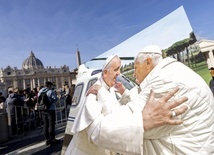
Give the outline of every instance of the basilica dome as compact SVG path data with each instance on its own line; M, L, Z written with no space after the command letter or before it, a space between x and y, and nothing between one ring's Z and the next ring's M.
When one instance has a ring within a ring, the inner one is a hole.
M35 57L34 53L31 51L30 56L26 59L23 61L22 66L23 69L35 69L44 68L43 64L39 59Z

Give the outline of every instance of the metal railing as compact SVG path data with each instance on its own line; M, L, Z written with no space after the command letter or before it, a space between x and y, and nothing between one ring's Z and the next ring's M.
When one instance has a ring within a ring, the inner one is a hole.
M26 134L24 133L42 126L43 124L42 116L42 112L37 110L36 111L34 107L19 106L15 106L11 107L7 106L8 128L9 126L9 137L12 137L21 134ZM56 119L56 124L59 124L67 121L68 116L69 112L69 107L66 107L66 105L65 98L61 97L58 101L56 105L56 111L55 109ZM10 108L13 108L13 112L12 114Z

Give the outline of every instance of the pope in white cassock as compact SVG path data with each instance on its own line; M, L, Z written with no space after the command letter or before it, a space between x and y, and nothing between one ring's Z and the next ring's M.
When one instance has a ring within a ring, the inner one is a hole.
M94 144L88 139L87 132L87 127L100 115L100 111L104 116L110 113L111 113L113 109L115 109L120 106L120 104L117 100L115 94L116 96L113 85L114 86L116 79L116 78L120 73L120 71L121 61L119 57L115 55L111 55L113 56L108 57L103 67L102 75L99 79L95 84L101 85L102 86L98 94L97 95L91 94L90 94L85 98L84 102L85 102L80 109L75 119L72 129L72 131L74 134L73 138L68 147L65 154L68 155L68 154L73 155L112 155L116 153L114 153L110 151L100 147ZM110 102L107 103L102 99L101 94L105 94L109 96ZM100 101L102 102L98 102L98 100Z

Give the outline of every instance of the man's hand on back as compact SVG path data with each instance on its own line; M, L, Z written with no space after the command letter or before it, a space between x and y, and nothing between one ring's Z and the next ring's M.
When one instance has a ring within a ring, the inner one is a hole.
M86 94L87 97L90 93L91 94L97 95L98 92L101 87L100 85L96 84L95 84L91 86L88 90Z
M161 126L165 124L176 125L182 124L184 122L181 120L176 119L172 116L174 115L177 116L185 112L188 108L186 105L183 105L179 107L176 107L188 100L188 98L187 97L183 97L179 99L174 100L170 102L167 101L180 89L176 88L174 90L166 94L165 96L158 100L154 100L154 93L151 89L150 97L142 112L143 117L144 131Z

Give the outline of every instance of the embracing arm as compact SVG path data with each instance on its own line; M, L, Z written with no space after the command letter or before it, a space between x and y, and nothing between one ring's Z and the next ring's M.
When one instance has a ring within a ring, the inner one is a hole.
M95 144L105 148L116 152L125 153L139 153L140 149L139 145L143 139L140 135L143 135L143 128L142 115L140 110L139 113L132 113L128 106L117 106L113 109L113 113L104 113L101 111L87 129L88 136L90 140L94 142ZM97 91L95 87L97 87L98 89L98 86L94 86L94 87L89 89L91 93L95 93L97 94L97 98L100 104L104 105L111 106L113 100L117 99L113 99L109 96L107 94L102 88ZM140 136L136 136L137 133ZM137 137L135 138L132 137Z
M117 91L115 91L121 95L121 96L119 100L120 103L124 105L132 101L133 100L135 100L138 96L138 87L136 86L134 87L130 90L126 89L122 83L120 82L116 82L115 86L114 86Z
M171 110L187 100L186 96L171 103L167 102L179 89L175 89L159 100L154 100L154 93L155 92L151 91L151 95L149 100L146 105L143 111L141 112L132 113L130 109L126 105L121 106L113 113L105 116L101 114L97 117L87 129L88 136L90 140L94 142L95 144L103 147L110 150L122 153L140 153L143 142L143 134L144 130L147 130L161 126L165 124L177 125L183 122L180 120L174 120L171 116ZM186 111L187 107L180 107L176 115L178 115Z
M92 124L88 127L87 131L89 139L93 141L95 144L105 148L116 152L124 153L140 153L140 145L138 144L141 144L143 139L143 127L142 116L141 112L137 113L132 113L128 107L126 106L120 106L114 113L106 115L105 118L102 114L97 117Z

